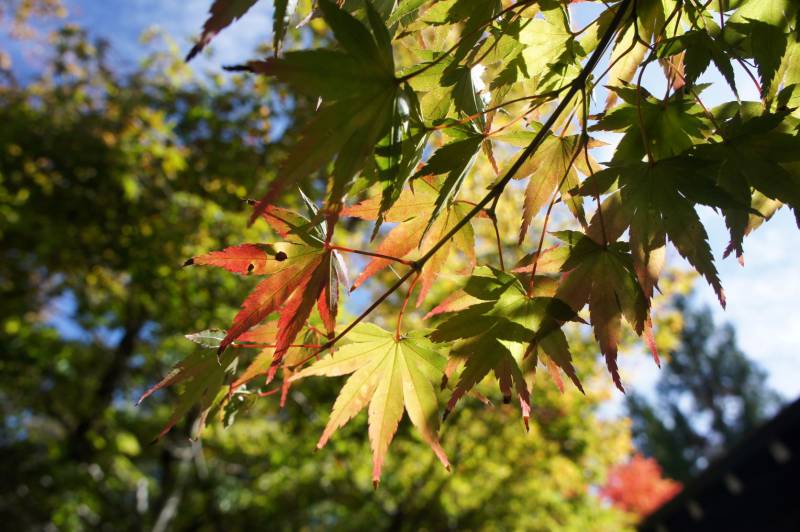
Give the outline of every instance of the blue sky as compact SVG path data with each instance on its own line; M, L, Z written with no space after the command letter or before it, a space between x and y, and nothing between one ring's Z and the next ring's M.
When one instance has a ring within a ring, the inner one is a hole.
M790 399L800 395L800 380L795 369L800 341L800 276L800 235L791 213L785 209L745 241L745 268L732 258L723 260L721 254L729 240L722 219L709 210L703 213L728 299L727 311L721 310L710 288L703 281L697 284L698 301L711 305L719 321L729 321L736 326L742 349L769 371L769 383ZM70 21L91 29L94 35L105 37L112 43L114 60L121 65L134 65L143 51L137 39L143 30L156 26L164 30L187 50L205 20L210 0L66 0ZM213 43L215 54L211 60L202 57L192 64L199 69L218 69L220 65L240 62L251 57L254 47L270 39L271 17L271 2L261 2L232 31L221 34ZM22 72L36 72L42 65L46 46L27 43L23 49L0 35L0 48L11 51L16 69ZM624 357L620 365L632 388L647 389L658 374L651 361L642 357ZM721 85L703 96L709 106L734 98L729 90ZM742 99L758 99L749 80L742 77L739 83ZM712 72L705 76L715 81L720 78ZM673 253L673 265L682 260Z

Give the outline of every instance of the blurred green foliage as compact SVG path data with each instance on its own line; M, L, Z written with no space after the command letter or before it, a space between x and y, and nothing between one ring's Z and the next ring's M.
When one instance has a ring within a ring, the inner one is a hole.
M271 238L261 226L246 230L247 207L241 199L264 188L294 131L294 118L309 111L307 103L290 101L258 79L195 78L172 52L153 55L131 73L119 73L108 64L105 44L91 44L81 30L67 27L53 39L53 60L42 77L23 87L10 83L0 89L0 412L4 420L0 427L0 519L12 529L109 530L237 530L255 526L273 529L398 530L621 530L630 519L594 496L608 468L629 452L629 428L624 421L603 421L596 415L604 393L592 384L586 397L571 389L561 396L545 375L537 375L531 431L527 435L513 406L486 406L474 399L465 400L444 426L442 438L455 472L444 471L424 444L402 423L379 491L373 491L364 415L336 435L325 451L312 452L340 383L311 379L293 388L286 409L279 409L275 398L245 398L232 427L213 422L201 441L190 441L190 421L180 424L157 444L151 440L167 419L175 391L161 392L136 409L134 400L196 346L181 335L228 322L252 282L213 270L179 268L185 258L232 244ZM591 383L597 353L576 334L574 348L580 375ZM398 302L390 301L385 311L390 316ZM274 116L268 109L285 109L286 115Z

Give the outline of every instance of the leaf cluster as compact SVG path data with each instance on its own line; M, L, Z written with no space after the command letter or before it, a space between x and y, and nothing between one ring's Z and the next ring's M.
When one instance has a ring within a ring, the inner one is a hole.
M624 323L645 340L658 361L650 312L669 243L713 288L723 306L725 298L704 224L695 208L703 204L722 214L731 232L729 251L743 258L745 237L782 206L800 209L800 139L798 135L798 7L796 2L744 0L725 13L718 10L724 3L665 0L604 2L599 15L579 30L573 27L581 3L450 0L385 2L320 0L310 16L330 30L330 47L280 51L290 13L287 2L276 2L274 57L228 68L269 78L292 93L316 101L317 109L254 209L251 220L266 219L282 241L235 246L192 259L193 264L219 266L237 274L266 276L248 297L217 348L223 368L227 351L264 320L277 319L267 384L284 368L284 387L301 376L353 374L345 384L320 443L368 404L375 480L404 408L444 464L448 463L436 437L436 380L452 388L445 414L467 393L481 398L477 385L493 374L505 399L517 393L524 419L531 414L529 377L542 364L561 387L561 371L582 390L563 329L570 321L590 324L615 386L623 390L617 359ZM343 328L337 319L338 286L347 283L340 267L340 253L372 257L351 289L396 265L405 271L360 315ZM458 277L462 290L451 294L431 313L439 320L431 334L402 332L406 305L418 286L417 306L422 308L443 276ZM276 206L285 190L315 175L321 206L304 217ZM216 0L197 47L202 48L217 32L245 14L255 1ZM338 244L335 231L348 218L374 221L370 240L381 237L375 249L356 249ZM504 267L504 233L498 223L499 204L520 218L516 252L523 256L511 272ZM699 77L713 64L736 99L713 109L705 105ZM394 333L362 323L376 307L403 290ZM476 226L490 223L498 252L478 268ZM312 333L326 338L299 361L287 362L286 354L298 337ZM602 144L597 131L622 134L609 161L598 163L594 150ZM742 69L757 84L759 101L743 101L733 69ZM667 86L662 98L647 89L656 75ZM603 72L598 67L609 48L611 59ZM513 183L527 178L524 191ZM526 245L533 227L539 235Z

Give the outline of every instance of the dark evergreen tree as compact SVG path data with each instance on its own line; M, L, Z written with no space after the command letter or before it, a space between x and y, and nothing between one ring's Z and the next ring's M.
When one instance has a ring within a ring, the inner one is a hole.
M684 481L703 469L708 462L733 445L771 415L780 402L780 395L766 386L766 372L754 362L738 347L735 331L730 324L717 327L708 308L695 309L686 298L679 298L675 305L685 318L679 347L669 354L656 387L656 400L652 401L634 392L626 399L626 408L632 420L635 444L643 453L656 459L662 466L666 476Z

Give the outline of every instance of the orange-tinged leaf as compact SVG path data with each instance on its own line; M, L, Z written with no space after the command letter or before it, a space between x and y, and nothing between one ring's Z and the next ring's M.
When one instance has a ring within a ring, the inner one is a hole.
M323 255L319 263L314 264L314 270L299 280L294 291L283 307L279 321L274 358L267 378L268 382L272 380L279 364L288 350L290 345L305 324L314 306L327 285L330 274L330 252Z
M231 383L230 388L232 391L255 378L266 375L273 362L274 348L270 347L260 350L248 367Z
M415 182L414 189L405 188L391 208L385 214L384 221L392 223L403 222L415 217L421 216L421 210L428 214L432 209L437 196L437 190L423 179ZM378 196L363 201L355 205L346 207L341 211L343 216L356 217L365 220L376 220L380 211L382 197Z
M594 332L609 371L617 388L624 392L619 373L617 363L618 346L621 338L621 322L622 312L613 287L601 273L606 269L602 266L596 270L599 281L593 283L589 298L589 305L590 317Z
M240 275L265 275L274 273L292 266L297 257L298 245L290 242L280 242L273 244L245 244L229 247L219 251L214 251L188 260L185 265L202 265L219 267ZM288 260L291 255L292 261Z
M420 291L417 300L417 308L423 303L428 293L432 287L440 272L446 262L451 250L452 241L447 241L428 261L423 268L420 275ZM432 246L446 234L452 225L448 223L451 219L451 212L447 211L444 215L436 220L425 238L424 245L426 249Z
M385 215L385 221L398 223L381 242L376 250L377 253L398 258L410 258L414 254L423 255L457 224L463 219L469 210L463 205L454 202L438 217L434 220L429 230L425 232L438 197L435 180L418 179L413 190L404 190L395 204ZM472 226L468 222L424 264L421 273L421 287L416 306L421 305L448 259L454 249L462 251L468 260L467 274L473 269L476 263L475 249L475 238ZM343 210L343 214L369 220L373 219L379 214L380 198L373 198ZM375 274L393 263L390 259L374 258L356 280L352 288L354 290Z
M564 387L558 369L561 369L566 374L581 393L585 393L572 362L572 357L567 339L564 333L561 329L556 329L537 342L531 344L529 348L529 352L535 352L537 358L543 358L549 372L559 390L563 393Z
M570 305L577 312L588 302L591 325L616 387L624 392L617 365L618 346L621 338L621 327L623 315L638 335L642 336L649 316L649 300L645 295L634 274L633 260L625 244L617 243L602 247L589 237L578 233L564 232L557 235L571 245L571 252L562 269L567 273L557 291L556 297Z
M462 310L479 302L480 300L466 293L462 290L457 290L449 295L440 303L430 311L422 318L426 320L437 315L448 312L453 312L458 310Z
M585 168L581 161L584 157L579 153L582 149L579 134L564 137L549 135L532 157L526 161L515 177L519 179L530 176L526 191L519 238L520 244L524 240L533 217L549 204L557 190L561 192L562 199L581 223L585 224L581 197L570 196L569 191L578 186L579 182L576 168Z
M419 236L424 229L427 221L424 217L417 217L408 222L400 224L394 228L381 242L375 252L394 257L401 258L411 253L417 246ZM391 260L382 258L374 258L366 267L354 282L352 289L353 291L376 273L387 267L393 263Z
M264 344L272 346L275 344L278 331L278 325L277 321L270 321L254 327L239 336L238 343L247 344Z
M219 349L220 353L242 334L265 319L268 315L282 307L295 290L300 282L314 272L324 258L321 254L307 256L304 260L297 262L293 268L282 270L261 282L250 294L243 303Z
M281 208L267 203L260 215L270 226L274 230L283 238L288 238L293 234L297 234L310 231L311 225L310 221L304 217L290 210ZM254 200L253 205L257 204Z

